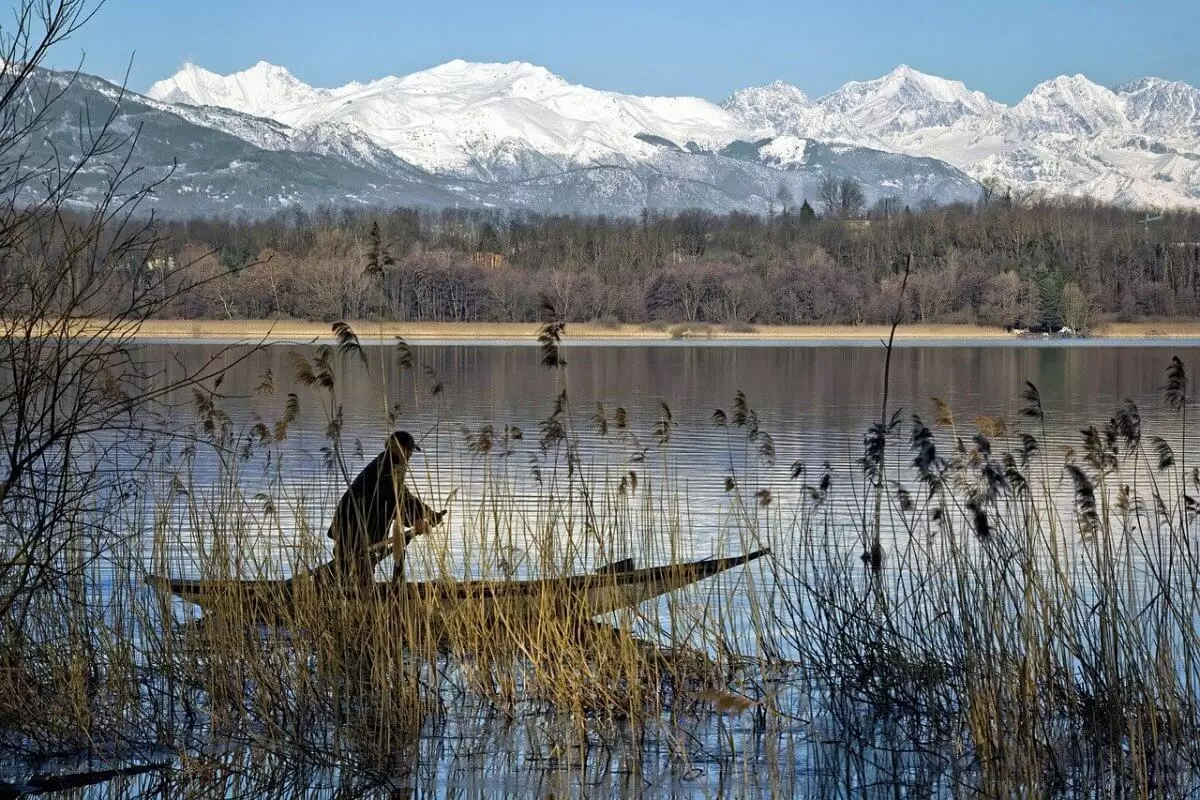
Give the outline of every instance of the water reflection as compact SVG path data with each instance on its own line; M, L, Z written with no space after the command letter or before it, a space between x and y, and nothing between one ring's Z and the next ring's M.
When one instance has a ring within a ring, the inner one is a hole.
M646 417L660 400L670 404L679 419L702 430L712 409L729 403L737 389L744 391L764 419L785 428L814 426L855 436L878 415L884 356L882 347L699 347L665 346L617 347L567 345L566 386L577 408L589 409L595 402L622 404ZM946 399L967 419L978 414L1014 416L1025 380L1038 385L1050 413L1063 425L1106 418L1126 396L1153 412L1168 359L1177 351L1186 361L1196 348L1088 347L988 347L897 348L893 355L891 405L928 414L931 396ZM402 401L415 427L429 426L441 410L454 423L509 422L530 425L547 413L560 386L560 375L541 366L537 348L524 346L411 346L419 364L432 370L436 378L418 373L415 381L394 365L395 348L368 348L370 372L343 363L338 392L350 426L362 432L381 427L384 402ZM311 354L311 347L271 346L232 369L223 391L249 393L269 368L281 392L298 391L304 408L315 408L316 396L291 384L295 354ZM144 353L173 373L176 359L193 366L215 351L212 347L192 345L148 345ZM233 409L269 411L280 405L276 402L233 402ZM445 386L444 394L434 399L426 391L437 380Z

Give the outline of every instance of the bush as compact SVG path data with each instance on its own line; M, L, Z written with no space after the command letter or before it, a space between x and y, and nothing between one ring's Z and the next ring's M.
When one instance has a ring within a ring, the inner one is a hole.
M668 332L671 339L679 339L691 337L700 337L711 338L713 334L713 327L706 323L686 323L670 326Z

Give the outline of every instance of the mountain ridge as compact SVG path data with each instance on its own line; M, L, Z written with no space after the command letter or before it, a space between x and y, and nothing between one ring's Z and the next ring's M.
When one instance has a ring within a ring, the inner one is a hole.
M1118 204L1200 208L1200 171L1191 156L1200 155L1200 90L1178 81L1145 77L1110 90L1080 74L1059 76L1039 83L1014 106L1000 103L958 81L927 74L903 64L878 79L850 82L814 100L798 86L780 81L736 91L718 104L696 97L645 97L575 85L541 66L522 61L479 63L457 59L416 72L330 88L315 88L296 80L286 69L262 62L230 76L216 76L192 64L150 88L148 96L175 103L224 106L265 116L299 131L330 124L354 132L408 163L438 175L488 181L533 177L540 171L599 165L652 163L664 142L681 150L716 152L737 142L794 137L942 161L978 182L993 181L1019 193L1083 197Z
M637 140L643 152L634 157L609 157L590 169L543 156L510 140L466 174L438 174L403 160L353 126L327 120L302 128L219 106L172 103L141 96L89 74L38 71L32 96L58 97L46 120L44 135L26 142L28 164L47 163L79 146L79 121L114 118L110 134L131 136L132 153L125 167L139 174L138 182L154 186L140 210L170 217L225 216L264 216L294 209L415 206L428 208L477 207L537 212L635 217L645 211L673 213L685 209L766 214L781 186L798 198L815 197L818 183L828 173L857 175L862 181L868 203L889 195L914 205L929 201L970 201L979 195L979 185L950 166L863 148L827 150L812 142L802 145L810 156L785 165L776 164L758 145L732 154L694 144L681 148L664 140ZM107 169L90 169L80 174L71 202L84 207L102 200ZM46 82L53 82L55 91L40 91Z

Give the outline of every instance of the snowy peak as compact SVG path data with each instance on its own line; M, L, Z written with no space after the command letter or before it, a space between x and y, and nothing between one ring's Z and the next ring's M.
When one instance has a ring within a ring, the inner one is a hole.
M712 151L747 135L745 127L725 110L703 99L680 97L639 97L574 85L543 67L524 62L480 63L456 60L401 77L390 76L365 84L351 84L335 89L312 89L278 68L260 65L224 78L193 67L151 89L151 96L178 101L219 105L260 114L302 131L325 125L362 133L403 160L432 171L490 179L512 175L533 162L556 168L642 161L658 149L648 139L686 148L690 142Z
M881 92L904 96L908 99L919 99L945 104L962 103L982 109L988 104L987 98L980 92L970 92L962 82L948 80L916 70L902 63L887 75L868 84L858 85L877 87Z
M745 88L735 92L722 102L721 106L749 126L782 131L790 130L810 104L809 98L800 88L786 82L777 80L766 86Z
M926 128L949 127L966 117L997 115L1003 107L987 98L982 92L968 90L962 82L948 80L920 72L906 65L901 65L889 74L872 81L848 83L836 91L820 99L816 105L826 115L836 114L848 118L854 127L873 135L892 135Z
M1105 130L1127 126L1122 99L1112 90L1094 83L1081 74L1061 76L1040 84L1013 109L1033 130L1092 135L1098 134Z
M390 79L389 86L411 92L440 94L463 92L476 96L511 96L538 99L568 86L568 82L543 67L524 62L516 61L504 63L478 63L456 59L444 64L397 79Z
M146 94L153 99L168 102L222 107L260 116L270 117L282 110L318 100L327 94L300 81L285 68L261 61L247 69L224 77L188 62L172 77L154 83Z
M1125 114L1132 124L1144 133L1175 139L1200 139L1200 90L1186 83L1151 77L1132 82L1119 88L1117 93L1125 100Z
M172 76L154 83L145 94L149 97L163 102L180 103L190 103L196 105L219 105L215 103L206 103L202 101L210 90L221 84L225 77L186 61L179 71ZM218 99L224 100L229 99L222 93Z

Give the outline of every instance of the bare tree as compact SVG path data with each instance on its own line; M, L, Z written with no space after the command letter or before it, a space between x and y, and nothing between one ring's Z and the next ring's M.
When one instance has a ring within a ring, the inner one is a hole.
M1062 308L1061 317L1065 326L1077 332L1086 332L1090 327L1093 309L1092 301L1077 283L1070 281L1064 285L1062 293Z
M587 305L589 284L585 276L580 272L554 269L545 282L544 291L564 318L570 320L578 318L580 308Z
M157 416L196 390L206 396L225 368L246 354L246 349L228 348L192 364L165 364L147 354L137 340L144 321L222 277L221 273L198 274L190 264L163 257L154 217L138 212L141 201L156 187L128 165L138 137L122 121L120 95L77 124L77 151L39 157L46 130L61 122L59 103L78 77L41 68L48 51L88 21L93 9L82 0L26 0L15 9L15 24L0 35L0 279L0 531L0 650L36 658L36 643L58 635L70 653L69 637L88 635L80 629L79 594L68 590L97 562L142 534L129 520L136 487L129 485L129 472L148 457L156 438L172 433ZM86 179L92 202L82 205L80 189ZM95 175L108 176L100 192L95 192Z
M823 210L825 217L831 218L837 215L840 210L840 187L838 179L832 175L825 175L819 184L817 192L817 199Z
M1032 288L1014 271L1008 270L990 278L985 291L982 312L983 321L1000 326L1021 326L1027 324L1032 311Z
M176 301L166 312L186 316L249 316L276 313L331 319L346 313L383 314L406 319L446 319L465 314L491 319L537 319L537 292L558 283L572 319L611 318L679 321L725 317L712 297L725 291L718 281L681 280L688 264L729 264L761 276L771 287L771 316L780 319L820 317L831 322L856 320L877 306L877 318L888 320L896 302L882 284L891 268L880 260L888 253L913 251L931 269L952 242L961 266L949 307L934 303L943 319L1014 325L1036 321L1022 305L1031 294L1059 320L1062 284L1073 280L1092 302L1094 314L1130 320L1200 313L1200 215L1173 214L1148 232L1136 214L1092 204L1008 205L995 198L984 214L974 203L943 207L908 199L901 219L896 218L901 201L886 196L872 206L871 217L892 215L889 223L871 226L803 224L807 203L773 221L747 214L647 214L643 221L526 216L505 223L473 210L420 215L406 209L378 214L381 241L403 243L384 292L349 292L345 306L340 265L359 270L375 213L318 211L299 220L309 229L296 230L296 215L261 221L192 220L171 224L171 251L179 262L199 260L197 274L215 275L224 265L275 252L266 270L241 270ZM832 283L821 293L777 284L775 279L819 246L833 262ZM473 233L488 226L501 254L477 275L462 266L472 264ZM853 190L843 210L842 176L826 181L825 212L835 219L856 207ZM143 287L147 272L131 262L125 292ZM905 306L919 316L915 301L922 279L917 272ZM237 258L205 260L199 255L213 250L231 252ZM455 222L479 214L473 226Z
M857 180L851 177L843 177L838 185L838 207L840 215L844 218L858 217L865 205L866 199L863 189Z
M924 270L912 275L909 282L912 303L915 308L917 319L921 322L930 322L950 310L955 286L955 276L953 268L945 268Z
M509 322L520 322L533 318L536 312L536 297L532 290L533 280L531 276L522 271L506 269L492 276L488 286L490 304L497 320Z
M754 271L729 264L714 264L712 268L713 291L707 300L705 317L713 321L730 322L749 322L757 320L764 310L770 303L762 279Z

